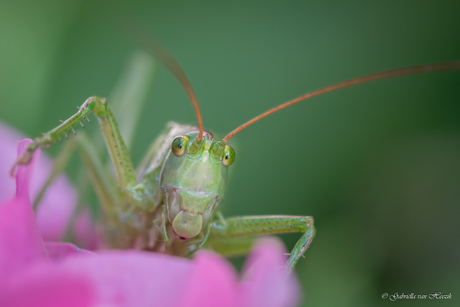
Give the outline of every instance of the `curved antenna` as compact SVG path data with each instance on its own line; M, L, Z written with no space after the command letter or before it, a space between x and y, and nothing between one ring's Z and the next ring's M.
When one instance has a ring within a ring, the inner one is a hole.
M296 103L300 101L332 91L349 86L376 80L399 76L431 72L456 70L460 70L460 61L455 61L451 62L447 62L431 64L420 65L396 69L384 71L355 78L337 83L305 94L288 101L277 106L257 116L238 127L228 134L222 141L226 143L234 135L243 129L257 121L271 114Z
M168 69L176 78L181 84L184 88L192 103L197 117L199 129L199 133L196 139L198 141L202 140L203 132L203 126L202 117L199 105L195 93L191 84L187 76L178 63L169 51L159 42L151 36L149 40L145 40L144 45L150 53Z
M126 7L118 6L118 12L123 12L123 14L119 14L119 16L113 15L115 20L111 20L114 26L126 35L126 37L141 45L169 70L184 88L192 103L198 120L199 133L196 139L197 142L201 141L203 134L203 125L201 111L193 88L187 76L171 53L147 30L138 23L133 22L137 19L133 18L127 18L129 12Z

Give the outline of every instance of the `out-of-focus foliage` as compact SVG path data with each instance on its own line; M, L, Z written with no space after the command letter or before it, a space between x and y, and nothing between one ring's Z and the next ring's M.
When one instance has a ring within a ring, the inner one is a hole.
M244 130L231 140L237 155L231 170L229 186L223 210L226 215L273 214L314 215L318 233L311 247L297 269L305 294L305 306L362 306L389 305L395 303L381 297L383 293L429 294L437 292L452 293L452 299L442 302L444 306L455 305L460 287L460 188L460 72L449 72L396 78L356 86L314 98L273 115ZM191 80L200 102L206 128L223 136L238 125L273 106L308 91L356 76L409 65L460 59L459 20L460 3L456 1L358 1L133 1L123 5L129 13L113 7L110 2L41 0L2 1L0 5L0 119L32 136L52 128L56 123L74 113L75 107L91 95L108 96L115 85L129 56L140 47L121 34L119 28L134 18L157 36L179 61ZM168 120L196 123L194 113L184 91L167 70L159 67L134 140L133 160L137 163L156 134ZM299 235L282 236L291 248ZM431 306L439 302L417 299L417 306ZM96 125L86 128L92 133L99 133ZM55 155L59 145L49 150Z

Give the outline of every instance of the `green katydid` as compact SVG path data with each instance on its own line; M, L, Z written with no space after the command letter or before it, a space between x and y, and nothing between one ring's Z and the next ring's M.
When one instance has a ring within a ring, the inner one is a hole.
M128 151L106 98L90 97L79 108L78 112L58 126L37 138L28 147L27 151L17 160L16 164L25 164L29 162L34 151L40 147L47 148L84 120L93 112L100 123L117 178L116 186L109 184L110 180L101 169L101 164L92 153L92 145L82 137L71 143L78 147L96 193L105 213L103 220L105 240L109 245L119 248L137 248L182 256L190 255L200 248L205 247L227 256L245 254L250 249L253 239L259 235L300 232L302 236L292 250L286 268L290 273L310 245L315 234L312 216L251 216L224 218L216 209L224 198L228 169L235 160L235 153L228 143L232 136L251 124L268 115L305 99L344 87L365 82L397 76L437 71L460 70L460 61L407 67L373 74L338 83L300 96L271 109L241 125L222 139L215 138L213 134L204 130L199 106L194 92L185 74L171 55L154 40L150 50L176 77L186 89L197 115L198 127L170 122L153 142L139 167L135 170Z

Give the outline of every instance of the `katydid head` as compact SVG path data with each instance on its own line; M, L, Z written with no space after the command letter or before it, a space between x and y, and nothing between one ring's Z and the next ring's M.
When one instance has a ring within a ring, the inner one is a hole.
M198 133L177 136L171 143L171 149L165 161L160 176L161 187L165 195L165 203L167 207L168 218L176 235L183 239L190 239L199 234L207 224L217 205L222 201L227 181L228 167L233 161L235 155L233 149L221 141L214 140L211 134L205 132L200 141L196 141Z

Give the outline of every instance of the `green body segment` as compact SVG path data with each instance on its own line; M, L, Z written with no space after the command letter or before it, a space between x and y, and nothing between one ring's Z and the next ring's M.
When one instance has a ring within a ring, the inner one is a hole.
M252 235L256 235L272 233L279 233L304 232L313 225L313 218L309 217L287 216L245 216L241 217L233 217L225 220L225 227L218 227L216 221L216 229L215 233L231 238Z

